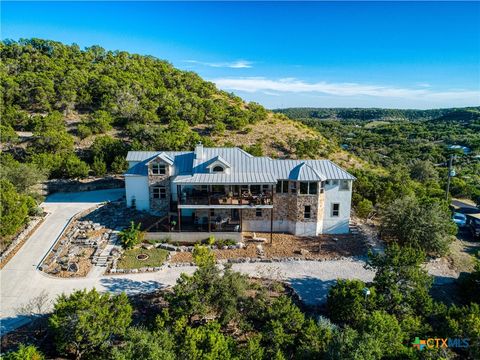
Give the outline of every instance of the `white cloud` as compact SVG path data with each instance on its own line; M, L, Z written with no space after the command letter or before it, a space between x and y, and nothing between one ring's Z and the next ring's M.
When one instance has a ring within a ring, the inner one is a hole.
M228 62L206 62L194 60L185 60L185 62L193 64L196 64L205 66L219 68L231 68L235 69L246 68L252 68L253 62L245 60L239 60Z
M319 82L307 82L293 78L286 78L274 80L261 77L245 77L243 78L219 78L211 80L220 88L226 90L234 90L252 93L260 92L301 93L318 93L342 97L361 96L384 98L391 98L434 101L469 100L473 103L480 103L480 90L443 90L435 91L429 88L411 88L382 85L378 85L354 83L332 83L323 81Z

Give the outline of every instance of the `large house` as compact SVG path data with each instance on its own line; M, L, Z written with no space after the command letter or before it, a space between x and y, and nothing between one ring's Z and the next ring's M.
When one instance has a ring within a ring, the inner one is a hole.
M339 234L348 232L351 207L352 183L355 177L329 160L300 160L274 159L267 157L255 157L239 148L208 148L199 143L193 151L130 151L127 156L129 168L125 175L127 205L165 218L173 231L228 231L288 232L297 235L309 236L321 234Z

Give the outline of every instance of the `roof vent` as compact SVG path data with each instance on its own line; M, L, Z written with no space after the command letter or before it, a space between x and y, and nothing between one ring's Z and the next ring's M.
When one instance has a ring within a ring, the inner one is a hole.
M195 150L195 159L200 159L200 160L204 158L203 144L200 142L196 145Z

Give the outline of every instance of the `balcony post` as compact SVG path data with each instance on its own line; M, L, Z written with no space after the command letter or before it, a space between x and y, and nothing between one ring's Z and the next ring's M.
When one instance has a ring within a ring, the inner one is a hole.
M177 204L178 216L178 231L181 232L181 209ZM177 185L177 199L179 199L178 204L182 203L181 202L182 197L181 190L181 186L179 185Z
M209 208L207 209L208 213L208 231L210 234L211 230L211 209Z

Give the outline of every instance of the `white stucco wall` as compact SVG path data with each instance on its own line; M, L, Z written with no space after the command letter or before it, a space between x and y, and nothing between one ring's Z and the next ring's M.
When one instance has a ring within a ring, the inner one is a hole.
M127 206L132 206L132 199L135 199L136 208L139 210L149 210L149 192L148 177L144 176L125 176L125 182L126 196Z
M339 183L336 185L330 184L325 186L325 201L322 233L329 234L340 234L349 232L349 224L351 209L352 186L352 182L350 182L350 190L339 190ZM332 217L332 211L333 203L340 203L340 211L338 217Z

